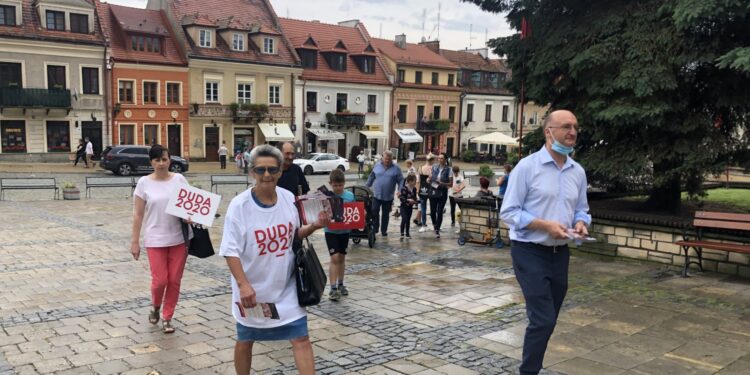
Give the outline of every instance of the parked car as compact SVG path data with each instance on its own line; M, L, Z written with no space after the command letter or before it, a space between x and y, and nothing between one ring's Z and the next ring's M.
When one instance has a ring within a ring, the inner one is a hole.
M141 174L145 174L153 172L148 155L150 146L138 145L120 145L116 146L108 146L102 152L102 156L100 165L104 169L112 171L116 175L128 176L136 173ZM170 171L178 173L182 173L188 171L188 161L181 157L172 155L171 158Z
M345 172L351 168L348 160L335 154L325 153L313 153L306 156L300 157L294 160L294 163L300 166L305 174L309 175L320 172L329 172L337 168Z

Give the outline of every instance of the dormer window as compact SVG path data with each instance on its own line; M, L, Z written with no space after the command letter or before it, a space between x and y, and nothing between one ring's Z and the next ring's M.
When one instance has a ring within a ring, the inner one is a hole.
M375 73L375 56L355 56L354 59L358 66L360 70L364 73L371 74Z
M14 6L1 5L0 8L0 25L4 25L15 26L16 24L16 11Z
M161 42L160 38L154 37L150 37L139 35L131 35L131 49L135 51L161 53Z
M297 50L298 53L301 59L302 65L303 68L316 69L317 67L317 51L308 49L301 48Z
M242 34L236 33L234 34L233 35L232 46L232 50L237 51L244 51L245 49L244 44L245 46L244 35Z
M65 13L60 11L52 11L48 10L46 13L46 23L47 29L51 30L55 30L64 31L65 29Z
M199 30L199 46L202 47L207 48L211 48L212 46L212 32L209 30L201 29L203 30Z
M326 59L328 64L332 70L339 71L346 71L346 54L340 53L327 53Z
M71 13L70 16L70 24L71 32L87 34L89 33L89 26L88 15Z
M270 37L265 37L263 43L263 53L266 54L275 54L275 39Z

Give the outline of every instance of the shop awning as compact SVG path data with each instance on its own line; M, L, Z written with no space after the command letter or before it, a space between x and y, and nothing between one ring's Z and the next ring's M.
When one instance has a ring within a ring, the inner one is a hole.
M493 132L486 134L469 139L469 143L486 144L501 145L518 146L518 140L506 135L501 132Z
M294 135L290 128L288 124L284 123L271 124L269 123L260 123L259 126L266 140L270 142L281 141L294 141Z
M371 139L386 139L387 137L386 133L385 133L381 131L360 131L360 134L364 135L366 138Z
M417 133L414 129L394 129L397 134L401 139L403 143L407 144L408 143L419 143L423 142L422 136Z
M317 137L321 140L337 140L346 139L343 133L327 129L314 128L306 130L311 133Z

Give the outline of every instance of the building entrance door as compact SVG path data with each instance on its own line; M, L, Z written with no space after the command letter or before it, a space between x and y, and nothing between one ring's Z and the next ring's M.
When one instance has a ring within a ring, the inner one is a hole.
M95 160L101 159L102 143L103 143L102 136L102 121L82 121L82 135L84 139L88 137L92 144L94 153L93 158Z
M181 156L182 147L181 142L181 124L169 124L167 128L167 136L168 140L167 145L170 155Z
M205 127L205 161L218 161L219 137L219 127Z

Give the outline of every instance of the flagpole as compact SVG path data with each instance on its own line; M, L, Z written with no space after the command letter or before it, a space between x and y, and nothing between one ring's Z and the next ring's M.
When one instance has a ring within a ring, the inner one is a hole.
M524 107L524 81L522 78L521 85L520 98L521 104L520 103L519 137L519 141L518 160L522 159L522 148L523 142L522 137L523 137Z

